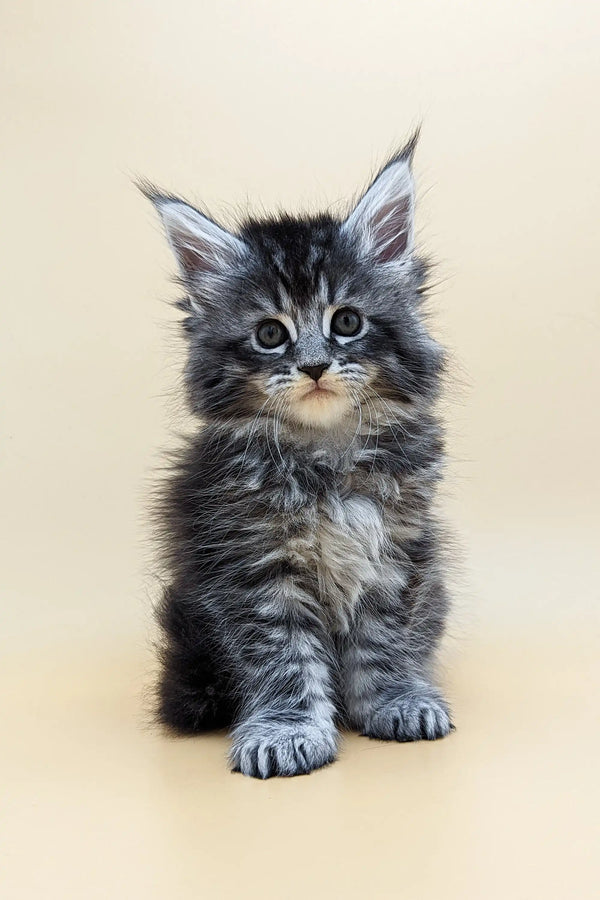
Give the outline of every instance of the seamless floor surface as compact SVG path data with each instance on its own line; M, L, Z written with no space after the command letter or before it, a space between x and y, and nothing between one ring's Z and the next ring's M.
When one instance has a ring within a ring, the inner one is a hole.
M3 801L1 845L3 896L16 900L79 898L265 898L344 897L473 898L489 900L590 900L598 894L598 650L589 633L574 631L559 641L544 636L473 642L462 650L447 679L458 731L441 742L396 745L345 735L338 763L304 778L258 781L227 772L225 735L170 740L148 728L142 710L152 657L133 646L57 648L34 661L15 655L3 665L3 722L11 722L2 740Z

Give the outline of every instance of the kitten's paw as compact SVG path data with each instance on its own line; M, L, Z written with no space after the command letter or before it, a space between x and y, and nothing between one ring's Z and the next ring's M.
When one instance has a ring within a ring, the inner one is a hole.
M293 776L308 773L334 761L336 754L336 734L332 729L324 730L313 724L299 722L294 724L253 721L239 723L234 732L230 758L232 769L247 775L263 779L275 776Z
M362 733L366 736L383 740L394 740L403 742L421 740L434 740L444 737L454 729L446 703L441 697L433 692L427 693L407 693L389 701L377 709L369 716Z

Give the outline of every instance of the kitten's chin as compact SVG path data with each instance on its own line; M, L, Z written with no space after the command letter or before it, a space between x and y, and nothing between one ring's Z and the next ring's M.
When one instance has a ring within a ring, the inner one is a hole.
M298 423L308 427L325 428L336 426L349 416L352 406L349 398L343 394L329 390L323 389L319 390L312 390L290 404L288 416Z

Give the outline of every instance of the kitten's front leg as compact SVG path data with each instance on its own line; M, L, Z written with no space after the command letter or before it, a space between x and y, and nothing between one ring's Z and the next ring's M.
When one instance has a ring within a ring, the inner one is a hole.
M335 709L331 670L331 655L327 647L327 638L315 616L305 607L306 595L289 577L284 577L248 595L248 618L237 626L233 649L242 698L241 711L232 734L231 762L234 770L260 778L305 774L335 760L337 747L337 733L334 722Z
M350 723L366 736L386 740L406 741L438 739L445 736L453 729L447 704L438 689L433 686L427 675L427 663L432 648L427 645L427 621L413 627L423 630L423 635L415 635L403 621L394 602L384 595L368 595L360 609L343 654L343 677L346 708Z

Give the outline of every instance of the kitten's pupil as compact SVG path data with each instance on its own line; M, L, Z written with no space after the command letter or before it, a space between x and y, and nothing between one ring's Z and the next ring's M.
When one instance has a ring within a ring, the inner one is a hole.
M260 344L265 348L272 349L277 347L284 343L288 336L287 331L280 321L274 319L264 321L257 329L257 338Z
M353 336L358 333L361 327L361 320L359 315L353 310L349 308L342 308L335 313L332 319L331 326L331 330L335 333L341 336Z

